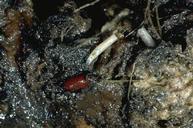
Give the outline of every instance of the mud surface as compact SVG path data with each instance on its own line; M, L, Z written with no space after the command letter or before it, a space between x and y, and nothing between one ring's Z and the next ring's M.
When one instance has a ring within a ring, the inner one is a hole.
M193 1L189 0L94 0L81 1L77 0L55 1L50 0L46 1L32 0L0 0L0 127L5 128L118 128L193 128L193 122L193 24ZM106 48L98 55L102 49L100 44L111 43L113 35L117 40ZM87 63L89 57L99 46L100 48L92 55L97 55L91 64Z

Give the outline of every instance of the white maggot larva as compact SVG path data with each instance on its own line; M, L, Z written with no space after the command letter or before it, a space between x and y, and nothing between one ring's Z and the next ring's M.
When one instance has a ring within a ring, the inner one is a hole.
M118 37L114 34L113 34L105 40L94 49L89 56L86 62L87 65L91 65L95 60L96 59L97 59L99 55L112 45L114 43L118 40Z
M156 45L155 42L151 36L148 32L143 26L142 28L138 29L137 34L138 38L139 36L145 44L146 46L150 47L154 47Z

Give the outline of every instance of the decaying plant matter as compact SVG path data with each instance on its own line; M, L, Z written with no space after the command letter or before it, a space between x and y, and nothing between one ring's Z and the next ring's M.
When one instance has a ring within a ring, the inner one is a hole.
M33 0L0 0L0 126L4 128L17 127L30 127L39 128L44 127L53 128L57 127L78 128L97 128L101 127L108 128L193 128L193 123L192 119L193 113L193 30L193 1L189 0L86 0L82 1L78 0L59 0L55 1L49 0L45 1Z

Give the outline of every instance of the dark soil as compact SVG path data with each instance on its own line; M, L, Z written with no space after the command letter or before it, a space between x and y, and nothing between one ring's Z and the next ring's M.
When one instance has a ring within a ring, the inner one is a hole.
M38 0L1 0L0 3L0 127L5 128L105 128L189 128L193 127L193 123L192 119L193 113L193 5L193 0L94 0L59 0L55 1L51 0L42 1ZM89 66L87 60L92 51L113 34L118 38L117 41L104 50ZM139 34L139 30L143 30L144 34Z

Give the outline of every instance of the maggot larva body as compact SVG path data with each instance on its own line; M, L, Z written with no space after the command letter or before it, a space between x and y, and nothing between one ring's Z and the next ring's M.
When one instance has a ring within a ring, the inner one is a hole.
M118 37L114 34L113 33L110 37L105 40L99 45L95 48L89 56L86 62L87 65L91 65L94 61L94 60L98 58L99 55L103 52L114 43L118 40Z
M155 42L149 33L145 28L146 27L140 27L142 28L138 29L137 34L137 36L141 38L141 39L144 43L146 46L151 47L155 47L156 43L155 45Z

